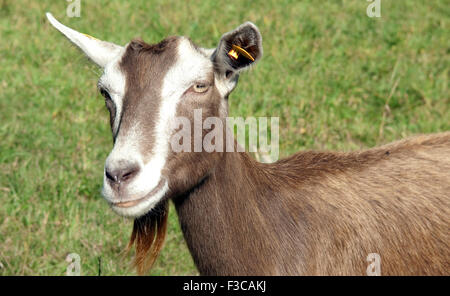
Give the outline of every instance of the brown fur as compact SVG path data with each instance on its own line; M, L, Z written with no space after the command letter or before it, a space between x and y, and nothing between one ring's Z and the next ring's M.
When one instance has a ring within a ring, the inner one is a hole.
M140 124L140 129L145 136L140 143L140 149L145 158L152 154L154 141L153 132L155 123L154 120L157 116L155 110L158 110L161 100L160 89L162 84L162 80L165 74L174 62L173 57L176 51L177 37L169 37L158 43L153 45L147 44L140 40L134 40L130 42L121 61L120 66L123 72L127 73L126 82L126 93L123 102L122 113L119 117L121 121L117 137L122 136L125 138L131 127L138 121ZM136 121L136 117L141 120Z
M434 135L415 137L362 152L344 153L318 152L301 152L272 164L259 164L244 153L224 153L221 160L208 177L185 194L173 198L185 238L198 269L204 275L364 275L368 264L365 259L369 253L381 254L381 270L383 275L448 275L450 259L449 244L450 133ZM143 259L150 248L150 244L142 243L143 248L138 249L138 257ZM149 265L140 265L141 259L136 261L140 273L144 272Z
M449 274L450 253L449 248L450 144L450 133L417 137L362 152L344 153L318 152L301 152L272 164L257 163L245 153L226 153L208 178L189 192L174 199L182 229L195 262L202 275L364 275L368 264L366 260L368 253L378 253L381 257L381 270L383 275L402 275Z
M450 132L439 134L416 137L360 152L345 153L323 152L301 152L272 164L258 163L245 153L201 152L170 153L163 174L168 177L170 191L162 203L163 211L155 211L136 220L130 244L136 243L136 263L139 274L145 272L154 261L163 243L167 218L167 197L174 201L182 230L196 265L202 275L364 275L369 264L366 260L368 253L378 253L381 257L381 271L383 275L449 275L450 254L449 247L450 147ZM137 120L145 125L149 137L143 140L142 151L150 156L152 149L152 136L153 122L144 115L158 110L160 79L173 61L174 45L169 52L160 49L168 46L154 46L133 43L122 62L122 67L127 74L126 102L121 130ZM186 96L178 107L176 116L186 116L192 120L192 109L203 109L203 118L214 116L224 119L227 112L221 109L221 98L214 84L206 97ZM211 73L211 84L217 73Z

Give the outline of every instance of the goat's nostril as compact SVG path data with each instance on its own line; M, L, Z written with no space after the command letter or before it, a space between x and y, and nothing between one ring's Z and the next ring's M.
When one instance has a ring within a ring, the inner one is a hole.
M123 168L117 169L106 169L105 172L106 177L110 182L115 183L119 183L124 182L131 179L135 176L136 176L139 170L138 166L131 165Z
M121 181L124 181L130 179L135 176L138 170L135 168L131 168L131 169L123 173L121 177Z
M115 182L117 181L117 177L114 177L112 173L110 171L106 170L105 169L105 174L108 180L109 179L111 181Z

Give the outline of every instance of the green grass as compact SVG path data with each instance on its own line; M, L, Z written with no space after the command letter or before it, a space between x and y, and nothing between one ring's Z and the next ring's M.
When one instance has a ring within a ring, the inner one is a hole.
M450 106L448 86L449 64L449 24L450 8L446 0L382 1L382 17L371 19L366 16L367 0L297 1L159 1L81 1L81 18L66 17L66 1L24 1L0 0L0 275L64 275L67 266L66 255L73 252L81 255L82 275L97 275L99 257L103 275L124 275L135 274L130 267L131 255L120 255L129 238L132 222L114 215L100 196L104 161L112 146L107 112L95 86L101 71L92 65L46 21L44 13L49 10L64 24L102 39L124 44L134 37L141 37L148 42L156 42L170 35L186 35L202 47L216 46L221 34L248 20L257 24L262 32L265 56L257 66L241 76L240 83L230 99L230 116L280 116L280 155L285 156L299 150L314 149L352 150L374 146L417 133L429 133L450 129ZM197 273L182 237L176 216L172 207L166 244L151 274L156 275L185 275Z

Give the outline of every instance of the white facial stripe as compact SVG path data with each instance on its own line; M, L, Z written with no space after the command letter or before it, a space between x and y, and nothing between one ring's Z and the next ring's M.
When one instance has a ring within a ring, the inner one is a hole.
M204 78L197 75L208 65L203 56L196 52L188 40L182 39L179 43L177 49L177 61L166 74L163 80L161 95L161 103L155 127L155 142L153 148L153 155L149 162L143 166L142 172L135 182L137 186L147 187L150 191L157 185L162 175L162 171L165 165L169 151L169 145L171 133L172 123L175 119L177 106L182 95L195 79ZM188 73L194 73L190 77Z
M169 80L172 85L168 92L172 91L176 92L179 91L181 92L180 96L186 89L190 87L193 82L205 80L209 77L207 75L213 71L213 65L204 55L196 50L188 39L182 38L178 45L178 58L177 62L166 75L166 79Z

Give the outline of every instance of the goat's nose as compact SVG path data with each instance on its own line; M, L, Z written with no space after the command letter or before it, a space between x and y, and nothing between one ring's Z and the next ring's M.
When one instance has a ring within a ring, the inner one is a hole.
M105 174L108 180L112 183L122 183L127 181L130 180L136 176L139 171L139 166L135 164L126 164L128 165L123 165L119 168L110 168L106 167L105 170Z

